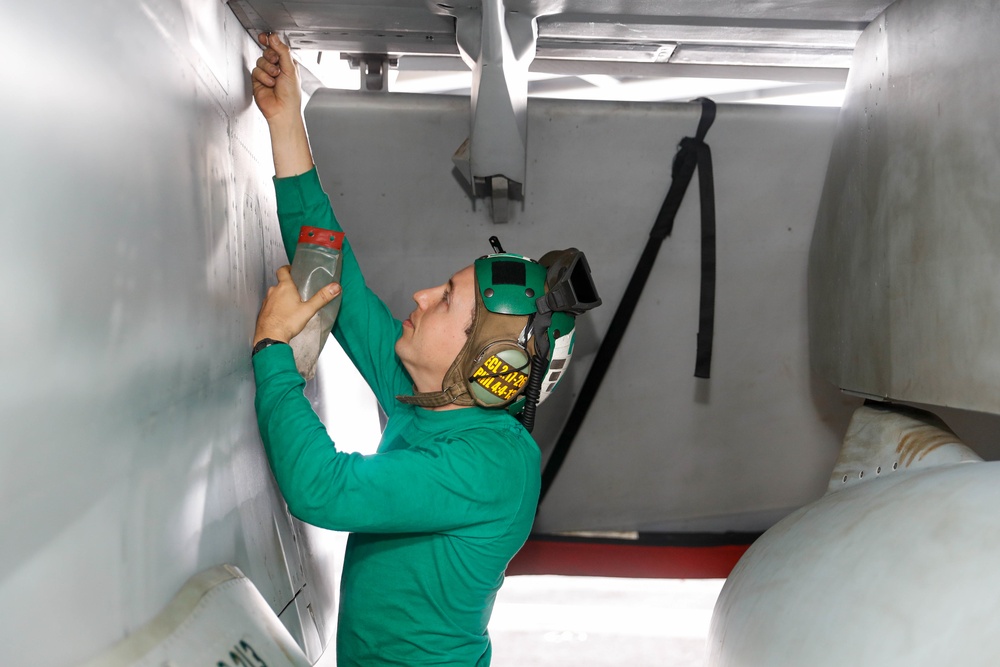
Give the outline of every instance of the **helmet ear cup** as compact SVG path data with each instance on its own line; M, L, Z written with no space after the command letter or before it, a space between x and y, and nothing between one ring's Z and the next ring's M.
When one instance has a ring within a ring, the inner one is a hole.
M527 350L516 341L510 340L502 340L490 343L481 351L471 366L471 371L467 377L469 393L477 404L484 407L496 407L506 405L516 400L526 387L530 369L530 359Z

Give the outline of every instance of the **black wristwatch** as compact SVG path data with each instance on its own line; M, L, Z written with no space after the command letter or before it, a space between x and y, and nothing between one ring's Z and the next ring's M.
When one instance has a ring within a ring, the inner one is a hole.
M252 350L251 358L264 349L270 346L277 344L287 344L286 342L273 339L269 338L264 338L257 342L254 346Z

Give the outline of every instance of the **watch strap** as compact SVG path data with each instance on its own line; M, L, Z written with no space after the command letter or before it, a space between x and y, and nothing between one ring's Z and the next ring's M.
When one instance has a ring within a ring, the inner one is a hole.
M269 338L263 338L255 344L252 350L251 358L261 351L273 345L280 344L287 344L286 342Z

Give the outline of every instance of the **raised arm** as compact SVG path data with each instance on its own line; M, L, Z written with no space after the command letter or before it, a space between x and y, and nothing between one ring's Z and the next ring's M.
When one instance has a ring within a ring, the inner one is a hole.
M341 229L316 173L302 113L302 99L297 70L289 49L275 34L262 34L258 37L265 50L251 73L254 99L269 126L276 177L275 182L279 223L289 263L293 260L301 226L307 225L336 230ZM348 237L343 246L341 282L344 296L334 332L339 342L374 392L388 415L396 408L395 395L409 391L412 383L394 353L393 344L400 334L402 323L395 320L383 302L367 288Z
M252 83L255 102L267 121L271 138L272 150L276 176L282 178L304 174L313 168L313 159L305 128L301 107L302 101L298 73L289 49L275 34L262 33L257 37L265 49L252 72Z

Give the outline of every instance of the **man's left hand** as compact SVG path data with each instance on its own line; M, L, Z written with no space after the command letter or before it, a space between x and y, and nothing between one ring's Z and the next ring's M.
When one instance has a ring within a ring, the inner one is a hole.
M278 284L269 288L258 315L253 345L265 338L286 342L302 331L311 318L324 306L341 293L341 286L337 283L332 283L321 289L307 301L302 302L297 288L292 280L289 266L285 265L277 270Z

